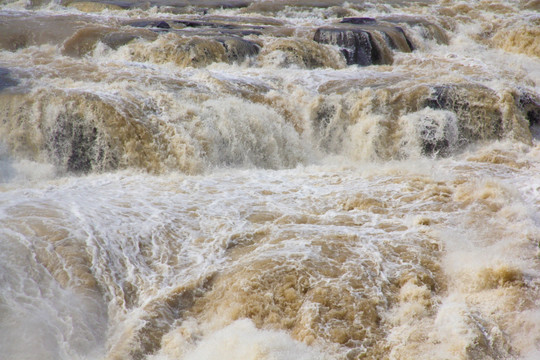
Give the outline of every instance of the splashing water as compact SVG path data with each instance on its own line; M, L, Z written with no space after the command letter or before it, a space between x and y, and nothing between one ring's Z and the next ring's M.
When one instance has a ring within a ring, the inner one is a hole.
M540 355L540 160L540 59L538 2L493 0L472 3L444 1L206 1L1 1L0 21L0 351L6 359L161 359L537 359Z

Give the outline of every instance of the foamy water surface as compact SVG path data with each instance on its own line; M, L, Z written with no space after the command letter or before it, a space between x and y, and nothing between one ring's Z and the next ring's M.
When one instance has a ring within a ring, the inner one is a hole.
M382 1L208 1L199 2L3 1L0 10L0 351L5 359L146 359L151 360L192 359L535 359L540 357L540 40L538 1Z

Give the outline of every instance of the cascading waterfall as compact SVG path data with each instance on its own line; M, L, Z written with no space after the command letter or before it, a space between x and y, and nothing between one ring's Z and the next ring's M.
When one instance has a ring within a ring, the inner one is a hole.
M488 0L472 3L438 0L369 2L332 0L78 1L1 1L0 12L0 352L5 359L157 360L184 359L534 359L540 356L540 143L540 9L537 1Z

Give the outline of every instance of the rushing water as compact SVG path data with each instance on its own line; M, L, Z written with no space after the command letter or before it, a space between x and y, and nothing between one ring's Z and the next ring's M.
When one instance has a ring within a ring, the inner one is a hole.
M233 359L539 359L540 353L540 4L537 0L421 1L260 0L142 1L1 0L0 11L0 358L8 360Z

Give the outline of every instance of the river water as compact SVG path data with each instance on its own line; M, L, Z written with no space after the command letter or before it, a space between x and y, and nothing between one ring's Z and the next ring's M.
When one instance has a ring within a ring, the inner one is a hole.
M12 360L187 359L539 359L540 351L540 3L534 0L314 1L305 0L93 1L0 1L0 358Z

